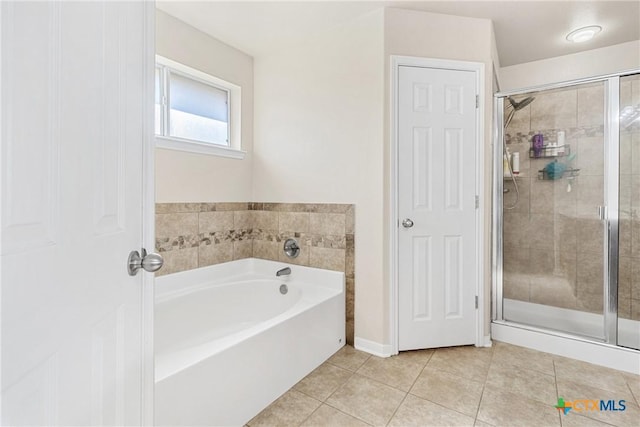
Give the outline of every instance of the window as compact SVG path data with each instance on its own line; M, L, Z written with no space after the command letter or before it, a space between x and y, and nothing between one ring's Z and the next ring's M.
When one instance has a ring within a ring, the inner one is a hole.
M240 151L240 87L157 55L155 75L155 121L156 145L162 148L166 148L238 158L244 158L244 152Z

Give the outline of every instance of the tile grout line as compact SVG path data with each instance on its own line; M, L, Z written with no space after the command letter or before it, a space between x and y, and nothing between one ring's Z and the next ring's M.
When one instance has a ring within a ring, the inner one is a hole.
M482 389L480 394L480 398L478 402L478 405L474 419L474 426L478 421L478 417L484 395L484 393L488 379L489 373L493 364L496 350L496 346L492 346L492 350L491 357L488 370L484 380L482 384ZM483 423L485 421L479 420Z
M399 409L403 404L410 393L411 390L414 386L418 379L422 374L426 368L429 362L437 350L433 350L431 354L418 374L405 394L403 398L397 407L396 407L388 421L387 420L386 426L388 426L393 419L397 413Z
M552 359L552 363L554 371L554 383L556 391L556 399L560 398L559 397L559 393L558 386L556 361L553 357ZM557 413L561 427L563 426L562 417L560 413L562 411L558 410L557 409Z

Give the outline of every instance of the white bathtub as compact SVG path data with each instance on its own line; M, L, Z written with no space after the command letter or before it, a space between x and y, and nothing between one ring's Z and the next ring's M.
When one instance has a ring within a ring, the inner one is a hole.
M155 425L203 425L216 426L243 425L264 408L343 346L345 339L345 290L343 273L256 259L245 259L156 278L155 336ZM291 275L276 278L275 271L288 266L292 271ZM279 289L282 283L287 285L289 291L283 295Z

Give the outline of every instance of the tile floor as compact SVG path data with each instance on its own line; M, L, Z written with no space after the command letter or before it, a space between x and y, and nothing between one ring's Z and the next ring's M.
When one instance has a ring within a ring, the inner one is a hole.
M358 351L349 346L343 348L249 422L249 427L268 426L554 426L570 427L595 426L640 426L640 377L586 363L495 341L492 348L461 347L405 352L396 357L380 358ZM626 399L626 410L622 412L589 412L562 414L554 407L559 396L566 400L585 399Z

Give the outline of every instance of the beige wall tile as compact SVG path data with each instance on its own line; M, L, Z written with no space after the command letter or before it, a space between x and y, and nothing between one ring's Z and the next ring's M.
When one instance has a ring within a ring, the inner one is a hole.
M632 174L632 138L630 133L620 132L620 151L619 155L620 159L620 174Z
M156 274L156 276L161 276L173 273L194 269L198 267L198 248L196 247L178 250L174 250L162 253L164 260L164 265Z
M602 253L604 246L604 226L602 221L597 218L590 217L588 218L579 218L576 220L577 234L577 246L578 252Z
M576 127L577 123L577 93L576 89L563 89L565 90L551 91L536 94L536 100L530 105L531 109L531 130L535 132L542 130L555 129L566 129Z
M600 83L587 87L579 87L577 90L577 123L579 127L603 126L604 122L604 83Z
M575 276L571 277L564 275L554 275L551 269L548 274L543 274L532 276L530 284L530 302L557 307L575 309L577 305L576 288L576 283Z
M554 224L555 218L552 212L545 214L531 214L529 217L529 236L530 242L529 246L533 249L539 249L551 251L554 249Z
M201 212L199 215L199 232L204 234L217 231L227 231L234 228L234 213L230 211L226 212L221 212L216 211L212 212Z
M250 238L246 240L232 242L234 246L233 251L233 259L235 260L249 258L253 257L253 242Z
M530 274L514 273L509 273L505 272L503 276L503 296L505 298L523 301L529 301L529 286Z
M155 214L176 213L199 212L199 203L156 203L155 208Z
M581 311L602 314L604 306L603 299L603 292L601 291L597 293L587 293L583 292L578 294L577 305L577 309Z
M580 176L574 181L577 192L577 211L579 216L597 216L597 207L603 205L604 195L604 185L602 176Z
M310 213L310 223L309 232L313 234L332 235L345 235L345 214L325 213Z
M633 258L632 265L632 270L631 293L632 298L640 300L640 258Z
M604 253L586 253L578 252L577 257L577 274L578 296L581 300L584 293L603 293L603 271Z
M510 190L506 193L504 193L503 206L505 207L505 212L512 213L529 213L530 209L530 202L531 196L530 192L532 179L528 177L517 177L516 182L518 187L518 191L520 195L518 200L517 192L511 179L505 179L503 183L505 189ZM508 207L513 207L512 209L506 209Z
M561 251L571 251L575 252L576 250L578 240L578 222L574 216L570 216L558 214L554 218L555 223L554 230L554 240L557 248Z
M352 320L354 319L355 295L355 279L351 278L346 278L345 283L346 290L345 294L346 300L346 310L345 314L347 320L351 319Z
M530 247L529 228L529 215L525 213L515 213L505 212L503 218L504 223L503 226L503 239L505 248L514 249L527 249Z
M198 235L198 213L169 213L167 214L156 214L156 238L174 237L181 236Z
M253 222L254 220L254 228L264 230L278 230L278 212L268 211L254 211Z
M538 214L550 214L554 212L555 198L553 181L546 181L535 178L531 180L530 199L530 212ZM520 196L523 197L524 193Z
M631 298L631 319L634 320L640 320L640 299Z
M579 139L577 146L577 155L575 161L576 167L580 168L580 176L592 175L602 177L604 174L604 151L603 136Z
M350 206L345 214L345 233L350 234L354 234L355 232L355 207L354 205L350 205ZM640 171L640 166L639 169Z
M280 243L271 241L253 240L253 257L262 259L273 260L278 260L278 253L280 249Z
M204 245L199 246L198 266L201 267L232 261L234 254L234 244L232 242L218 244Z
M353 319L348 319L346 322L346 334L345 336L346 340L346 344L353 346L354 344L354 336L355 330L354 323L355 323Z
M279 212L279 232L298 232L307 233L309 230L309 213L301 212Z
M216 210L219 211L244 211L248 210L248 203L246 202L227 202L223 203L216 203Z
M321 268L331 270L344 272L345 266L345 250L343 249L324 248L316 247L311 247L309 263L311 267Z
M640 132L633 132L631 135L631 174L640 174Z
M244 229L252 229L254 224L253 217L254 211L245 210L243 211L233 211L233 229L237 230Z
M530 248L530 271L532 279L538 276L546 276L555 270L557 264L556 259L556 254L553 250L543 249L538 249Z

